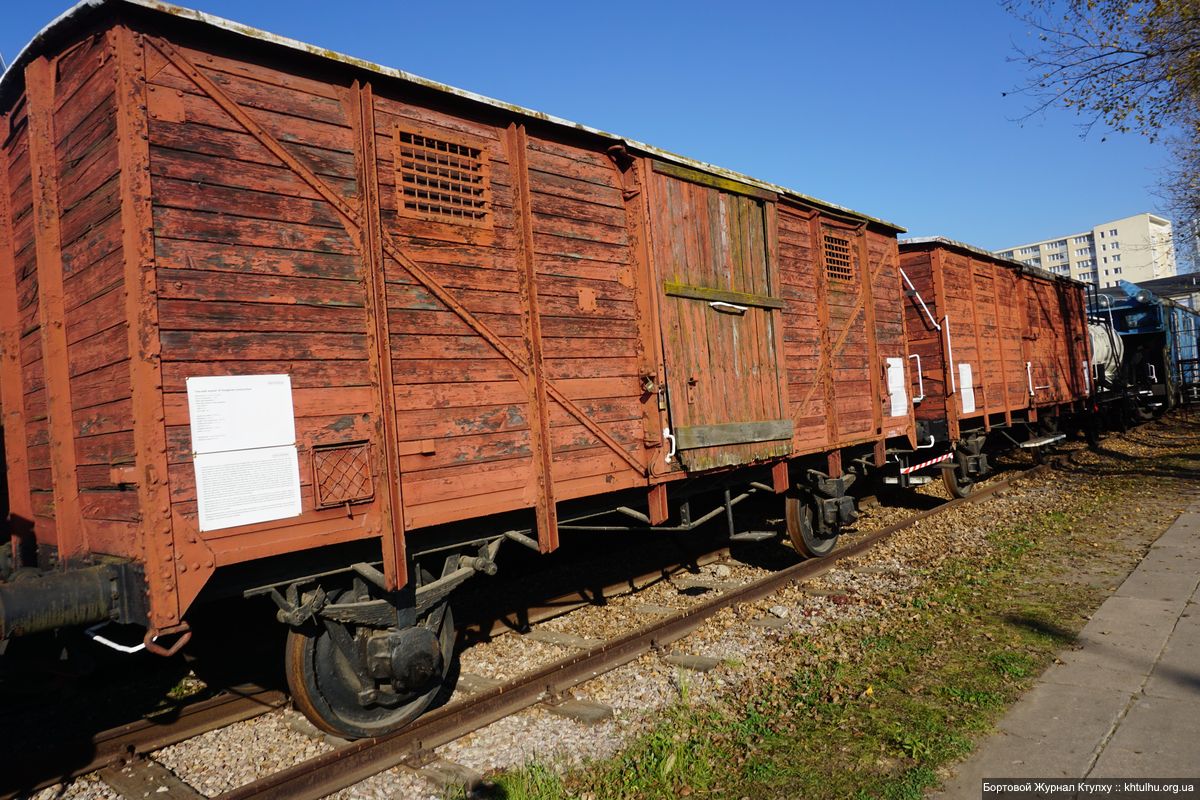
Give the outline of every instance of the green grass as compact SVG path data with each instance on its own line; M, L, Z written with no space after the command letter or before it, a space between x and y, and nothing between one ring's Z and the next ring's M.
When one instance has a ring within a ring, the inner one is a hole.
M1030 685L1103 600L1103 588L1066 579L1085 539L1084 556L1098 561L1109 557L1107 541L1091 541L1087 522L1130 508L1130 497L1146 490L1141 482L1119 479L1089 490L1085 503L1033 517L992 533L987 555L943 561L900 610L872 621L849 623L834 631L837 647L795 637L772 666L772 671L715 703L698 704L686 690L654 727L615 756L560 776L540 764L495 775L495 796L512 800L703 797L918 798L938 781L938 769L969 754L974 736L987 732L1003 712Z

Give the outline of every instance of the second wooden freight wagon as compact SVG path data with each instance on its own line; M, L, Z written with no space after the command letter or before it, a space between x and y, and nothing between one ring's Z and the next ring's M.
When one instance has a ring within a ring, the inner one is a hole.
M954 454L941 473L951 494L962 497L989 470L984 446L992 432L1009 443L1037 449L1064 437L1059 424L1084 412L1092 392L1085 284L1006 259L976 247L941 237L904 239L900 246L902 271L909 297L906 309L910 357L917 361L922 399L915 407L921 445L946 443Z
M167 4L138 0L88 1L58 19L35 39L0 81L0 374L10 506L3 574L22 569L22 582L0 582L0 637L109 619L146 625L146 646L169 653L190 636L186 615L197 601L229 594L270 593L291 630L287 667L298 705L325 729L359 737L398 727L425 708L446 673L454 628L445 598L475 571L492 571L502 541L554 551L561 531L623 525L641 530L686 530L725 510L735 536L733 506L753 493L776 493L798 551L825 554L855 510L846 490L854 476L915 444L896 225L619 137Z

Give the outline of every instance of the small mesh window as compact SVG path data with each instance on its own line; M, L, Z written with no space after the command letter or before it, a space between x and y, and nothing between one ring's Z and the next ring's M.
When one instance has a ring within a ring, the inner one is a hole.
M370 445L365 442L351 443L316 447L312 450L314 485L317 508L324 508L372 500L374 493L373 481L370 463Z
M854 276L852 253L850 239L826 233L824 237L824 256L826 273L829 279L847 281L853 280Z
M398 203L400 213L444 222L489 225L491 212L489 163L481 142L454 141L398 128L395 139Z

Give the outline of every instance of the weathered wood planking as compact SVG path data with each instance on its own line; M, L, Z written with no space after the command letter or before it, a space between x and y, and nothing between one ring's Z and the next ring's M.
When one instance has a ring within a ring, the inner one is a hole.
M15 303L0 374L6 420L20 419L24 452L11 447L8 466L26 476L25 504L43 542L54 543L56 471L74 476L87 544L93 552L138 553L152 491L143 480L161 460L170 512L162 523L179 553L149 552L167 576L151 593L156 626L173 624L215 566L352 539L384 537L390 579L403 583L404 531L505 511L537 509L545 549L553 548L557 502L681 478L679 463L663 460L663 427L691 428L688 467L734 466L794 455L826 454L833 470L839 449L912 436L911 414L893 418L881 383L883 358L907 356L894 230L776 197L773 192L615 148L611 140L389 80L364 83L362 75L168 22L146 10L132 29L99 16L97 30L47 56L62 76L52 97L53 158L65 358L43 361L45 334L36 231L28 138L21 128L4 144L3 223ZM291 375L305 509L300 518L198 534L186 388L189 376L268 373ZM318 509L311 457L315 446L373 443L375 497L350 509ZM856 278L834 282L826 277L822 237L827 230L848 238ZM446 156L431 194L419 194L413 154L428 144ZM662 284L681 281L723 295L667 294ZM6 110L1 133L22 125L23 106ZM74 451L64 464L54 426L64 426ZM743 309L708 305L721 299L766 298ZM69 392L47 392L46 383L65 371ZM705 385L689 400L688 376Z
M905 304L910 351L921 356L926 398L917 409L917 419L947 421L951 438L957 438L961 429L985 429L1001 418L1011 424L1013 413L1074 403L1088 396L1082 369L1087 356L1081 287L1068 281L1054 280L1021 270L1009 262L945 242L901 243L902 266L942 330L936 331L914 298ZM959 370L962 364L971 364L976 410L964 412ZM947 349L946 318L948 314L953 367Z

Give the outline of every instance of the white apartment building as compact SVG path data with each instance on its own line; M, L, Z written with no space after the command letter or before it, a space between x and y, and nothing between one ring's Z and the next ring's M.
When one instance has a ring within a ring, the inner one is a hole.
M1106 288L1124 280L1136 283L1176 275L1176 263L1171 221L1153 214L1145 213L1099 224L1090 230L996 251L997 255Z

